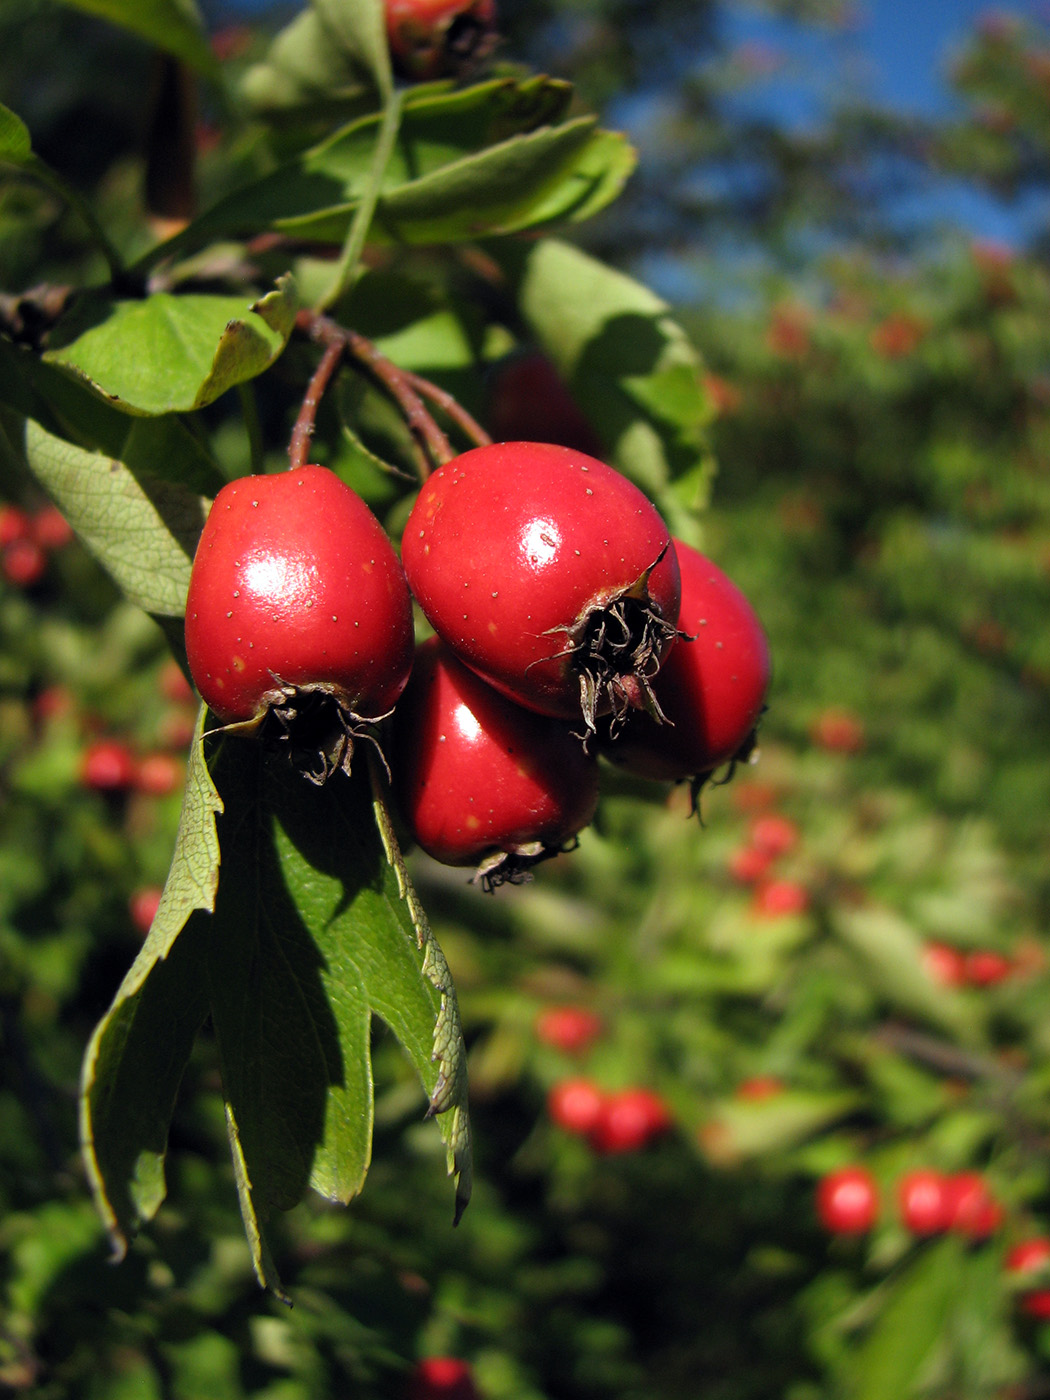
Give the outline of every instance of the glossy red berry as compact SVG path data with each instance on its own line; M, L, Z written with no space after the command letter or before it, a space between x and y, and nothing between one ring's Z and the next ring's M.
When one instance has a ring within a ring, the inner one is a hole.
M38 509L33 515L30 522L32 537L40 547L48 551L62 549L71 544L75 536L72 528L57 506L50 504Z
M526 708L593 726L595 715L649 703L650 684L674 639L680 600L679 564L666 527L650 501L625 477L595 458L553 444L499 443L470 451L440 467L424 484L405 528L402 550L408 581L430 623L458 657L497 689Z
M766 876L772 863L773 858L768 852L757 849L752 846L744 846L732 852L727 861L727 869L732 879L737 883L743 885L754 885L763 880Z
M945 1231L951 1223L951 1202L946 1177L941 1173L927 1169L917 1169L902 1176L898 1182L897 1194L900 1217L903 1224L911 1233L921 1236L936 1234Z
M17 541L31 538L32 523L28 514L18 507L8 504L0 504L0 550Z
M818 1218L827 1230L835 1234L861 1234L871 1229L878 1217L878 1194L873 1175L864 1167L854 1166L833 1171L819 1181L816 1196L816 1206Z
M390 761L400 808L417 843L438 861L453 866L478 865L481 881L488 889L507 880L516 881L531 864L557 852L591 821L598 801L598 761L587 753L567 723L521 708L493 689L455 658L437 637L420 645L410 683L396 711Z
M769 813L757 817L752 821L750 830L751 842L754 847L774 858L787 854L797 846L800 838L798 826L791 819L776 813Z
M20 588L30 588L41 580L47 569L47 558L45 552L35 540L26 538L12 540L0 553L0 571L8 582Z
M668 1130L672 1122L671 1114L662 1099L650 1090L642 1088L629 1088L608 1095L602 1104L588 1135L591 1146L598 1152L610 1154L637 1151Z
M930 941L924 946L921 956L922 965L929 977L940 985L946 987L959 987L967 982L966 955L959 949L951 945L936 941Z
M1010 977L1014 970L1014 965L1008 957L994 950L973 950L965 956L965 980L974 986L986 987L994 985Z
M133 925L142 935L146 935L151 927L161 900L162 890L160 886L146 886L135 891L130 898L128 906Z
M726 575L699 552L679 540L674 541L681 573L682 600L678 623L682 637L666 659L652 687L667 724L657 724L648 714L634 713L603 745L603 753L628 771L642 777L671 781L703 776L748 750L763 706L772 668L766 636L748 600Z
M80 779L84 786L102 792L116 792L125 791L133 785L136 773L135 758L126 744L119 740L101 739L91 743L81 756L80 769Z
M552 362L539 352L529 352L515 356L497 367L494 375L489 406L488 426L495 442L537 440L560 445L597 457L602 450L595 430L571 396Z
M184 765L170 753L154 752L141 757L136 767L134 785L137 791L150 796L166 796L180 789L184 780Z
M551 1121L564 1130L577 1135L588 1135L596 1126L607 1098L604 1091L591 1081L583 1078L573 1078L560 1081L550 1089L547 1100L547 1108Z
M945 1190L947 1202L949 1228L976 1241L985 1240L998 1229L1003 1219L1003 1211L984 1178L977 1172L961 1172L947 1178Z
M472 1369L466 1361L454 1357L438 1356L421 1359L415 1366L410 1376L405 1400L479 1400L479 1394L474 1381Z
M814 721L811 732L813 742L819 747L829 752L856 753L864 748L866 740L863 722L850 711L831 707L821 712Z
M392 708L407 682L414 644L411 602L403 572L390 541L365 503L330 471L317 465L275 475L243 477L224 486L212 505L194 558L187 602L185 646L195 686L218 718L230 722L261 720L272 709L288 724L325 697L354 720L379 718ZM350 746L337 744L323 755L322 770L348 764Z
M1039 1236L1022 1241L1011 1247L1004 1260L1004 1266L1008 1274L1020 1277L1037 1273L1045 1275L1050 1269L1050 1238ZM1020 1292L1019 1307L1030 1316L1042 1320L1050 1320L1050 1288L1037 1288Z
M496 0L384 0L387 33L394 66L404 77L417 81L428 80L459 72L487 56L495 44Z
M810 907L810 898L808 890L796 881L785 879L770 879L760 884L755 891L751 903L752 912L758 917L764 919L775 919L804 914Z
M573 1006L551 1006L543 1009L536 1018L535 1033L538 1041L568 1054L583 1054L603 1033L603 1022L597 1014L584 1008Z

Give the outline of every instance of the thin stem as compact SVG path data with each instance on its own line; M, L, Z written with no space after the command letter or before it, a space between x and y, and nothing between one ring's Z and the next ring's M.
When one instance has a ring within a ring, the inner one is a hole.
M410 431L421 440L431 460L439 466L456 455L444 433L434 419L411 381L412 376L395 365L367 338L351 330L346 330L348 349L383 385L399 405Z
M263 439L254 387L251 382L242 382L236 386L249 445L251 472L258 475L263 469Z
M393 89L388 97L383 111L367 185L356 210L335 270L334 278L315 306L315 311L322 312L331 308L344 294L352 283L375 211L384 175L394 149L400 125L402 99L399 91Z
M343 355L347 343L341 334L326 341L324 353L309 383L294 426L289 446L289 469L296 469L305 465L315 425L317 410L321 399Z
M486 446L491 444L492 438L477 421L450 393L423 377L412 372L404 371L405 378L421 397L428 399L439 408L478 446Z
M125 269L121 256L112 243L91 208L74 187L70 185L44 162L34 155L24 168L27 173L49 189L78 214L87 227L109 267L111 280L118 285L125 279Z

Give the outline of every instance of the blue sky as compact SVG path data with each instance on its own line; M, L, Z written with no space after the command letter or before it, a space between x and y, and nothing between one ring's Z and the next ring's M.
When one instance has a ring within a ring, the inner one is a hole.
M1050 0L1017 0L997 5L988 0L855 0L855 22L840 34L822 32L776 21L742 3L725 6L725 35L731 42L767 44L784 54L787 62L780 72L756 87L746 101L792 125L804 125L818 116L823 99L834 99L836 82L886 105L921 117L949 114L957 105L948 80L949 63L981 17L996 12L1050 21ZM1050 221L1050 199L1040 198L1009 207L964 185L945 181L925 199L923 213L933 207L938 217L955 223L976 237L1018 244Z

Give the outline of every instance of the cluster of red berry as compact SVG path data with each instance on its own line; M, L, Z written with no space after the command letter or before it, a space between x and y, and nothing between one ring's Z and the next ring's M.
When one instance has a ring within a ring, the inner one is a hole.
M8 582L20 588L30 588L41 580L46 571L49 554L67 546L74 538L73 531L60 511L54 505L45 505L30 513L16 506L0 504L0 571Z
M584 1137L594 1151L605 1154L637 1151L672 1127L672 1118L669 1108L655 1091L636 1086L610 1092L587 1077L578 1075L558 1080L547 1095L548 1114L552 1122L567 1132ZM557 1005L544 1008L536 1018L535 1031L538 1040L565 1054L576 1056L584 1055L604 1032L604 1022L594 1011L579 1006Z
M810 894L806 887L796 879L784 875L778 871L779 862L798 847L800 840L799 827L790 817L769 810L755 815L750 822L747 841L730 854L727 864L728 873L735 883L753 888L751 910L759 919L778 918L805 913L810 908Z
M986 1241L1002 1227L1006 1214L982 1175L969 1171L947 1174L923 1167L904 1174L896 1184L897 1215L902 1225L915 1236L926 1237L953 1231L974 1242ZM816 1213L823 1226L834 1235L856 1235L866 1233L877 1223L880 1212L879 1190L873 1174L864 1166L850 1165L825 1175L816 1186ZM1005 1254L1004 1269L1019 1282L1044 1277L1050 1282L1050 1237L1031 1236L1013 1244ZM1050 1287L1022 1286L1019 1290L1019 1307L1031 1317L1050 1320Z
M897 1202L900 1221L914 1235L927 1236L954 1230L973 1240L987 1239L1003 1222L1003 1211L984 1178L976 1172L945 1174L929 1169L917 1169L904 1174L897 1183ZM873 1174L863 1166L851 1165L827 1174L818 1183L816 1201L817 1217L830 1232L838 1234L863 1234L876 1224L880 1213L879 1191Z
M942 941L930 941L923 950L922 961L929 976L940 985L948 987L988 987L1031 970L1023 959L1011 957L999 951L990 949L978 949L964 950Z
M312 465L275 476L242 478L224 487L213 504L193 564L186 615L187 654L197 688L216 716L230 726L287 742L304 773L318 782L349 766L357 740L378 737L376 726L394 714L384 746L401 812L418 845L443 864L477 867L485 887L520 878L532 864L571 845L596 812L600 754L633 775L666 781L701 780L750 751L771 668L765 636L746 598L707 558L670 535L656 508L634 484L596 458L558 445L514 442L473 449L446 463L425 481L405 526L401 558L364 502L327 469ZM414 640L413 595L435 634L417 648Z

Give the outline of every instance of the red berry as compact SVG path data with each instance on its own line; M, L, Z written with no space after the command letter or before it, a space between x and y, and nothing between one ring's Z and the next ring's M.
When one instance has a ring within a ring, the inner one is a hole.
M854 753L863 749L865 744L865 734L863 724L854 714L845 710L831 708L822 712L815 721L811 732L814 743L819 747L831 752Z
M646 703L650 682L674 639L680 600L679 566L667 529L653 505L628 479L593 457L551 444L503 443L472 450L440 467L424 484L405 528L402 551L409 584L433 627L463 662L511 699L537 712L593 725L594 715Z
M923 949L921 957L922 965L931 979L943 986L950 987L963 986L967 979L966 964L966 956L958 949L951 945L938 942L928 942Z
M521 872L539 859L554 854L592 820L598 799L598 761L587 752L567 723L516 706L457 661L437 637L419 647L409 687L396 711L391 764L400 807L418 844L434 858L454 867L482 863L480 874L486 887L520 877Z
M401 567L388 537L363 501L331 472L317 465L275 475L241 478L223 486L212 506L194 558L187 603L186 642L190 671L203 698L219 718L228 722L261 719L271 708L291 723L294 714L328 698L345 718L374 719L390 711L404 688L411 666L414 639L410 598ZM323 755L334 766L347 766L351 745Z
M143 935L148 934L161 900L162 890L160 886L149 886L140 889L133 893L129 901L129 910L134 927Z
M636 1151L648 1144L650 1140L668 1130L672 1121L668 1108L658 1096L645 1088L628 1088L606 1097L588 1134L591 1145L596 1151L603 1153L616 1153Z
M1018 1243L1009 1250L1005 1258L1004 1267L1008 1273L1022 1276L1035 1273L1045 1274L1050 1266L1050 1237L1034 1237ZM1020 1294L1019 1305L1022 1311L1040 1320L1050 1320L1050 1288L1026 1290Z
M678 622L682 637L668 655L652 686L656 699L668 722L662 725L646 714L634 713L602 746L606 756L632 773L645 777L670 781L704 775L740 754L748 745L760 715L770 677L770 658L766 637L748 600L720 569L686 543L674 541L681 573L682 599Z
M495 44L496 0L385 0L386 25L391 54L395 66L402 75L417 82L456 73L487 56Z
M418 1361L409 1378L406 1400L480 1400L470 1365L461 1359L452 1357L429 1357Z
M17 541L30 538L32 531L31 519L26 512L15 506L0 503L0 550Z
M923 1236L939 1233L947 1229L950 1223L951 1203L946 1179L941 1173L925 1169L920 1169L905 1174L899 1181L897 1191L901 1220L905 1227L914 1234Z
M46 553L34 539L16 539L4 548L0 557L0 568L8 581L18 587L25 588L31 587L39 581L45 573L47 565Z
M772 919L804 914L810 906L810 897L806 888L791 880L769 880L758 887L752 899L751 906L753 913L761 918Z
M868 1170L862 1167L846 1167L830 1173L819 1181L816 1196L816 1207L819 1220L828 1231L837 1234L858 1234L867 1232L875 1224L878 1214L878 1196L874 1178Z
M1013 962L1004 955L992 950L976 950L967 954L965 960L965 979L973 986L989 986L997 984L1010 976L1014 970Z
M575 1134L586 1135L592 1131L597 1123L606 1100L606 1094L590 1080L575 1078L563 1080L553 1086L548 1095L547 1108L551 1121L564 1130Z
M136 773L136 761L127 745L118 740L102 739L94 742L85 750L81 758L80 769L81 783L97 791L112 792L128 790L134 782Z
M535 1031L537 1038L543 1043L570 1054L579 1054L587 1050L602 1033L603 1025L601 1018L593 1012L580 1007L568 1006L551 1006L541 1011L536 1020Z
M158 688L161 696L175 704L190 704L194 699L193 690L181 667L173 657L169 657L163 662L158 675Z
M750 1102L761 1102L780 1095L784 1090L784 1082L777 1077L769 1075L758 1075L743 1081L738 1085L735 1091L735 1098Z
M153 796L165 796L180 789L184 779L184 767L172 754L158 752L145 755L137 765L134 784L137 791Z
M751 842L754 847L774 858L787 854L799 843L799 830L796 824L788 818L775 813L770 813L755 818L751 825Z
M983 1177L977 1172L962 1172L948 1178L945 1186L949 1228L965 1235L974 1240L985 1240L1001 1225L1003 1217L1002 1207L994 1197Z
M40 547L48 551L61 549L69 545L74 540L74 531L56 505L45 505L36 511L31 519L30 525L32 537Z
M493 439L498 442L528 440L553 443L595 456L602 450L596 432L575 402L551 361L538 351L516 356L499 366L495 373L489 409L488 425Z
M748 885L758 883L766 876L772 863L772 857L769 853L750 846L744 846L731 853L727 865L730 876L739 884Z

